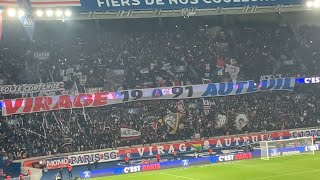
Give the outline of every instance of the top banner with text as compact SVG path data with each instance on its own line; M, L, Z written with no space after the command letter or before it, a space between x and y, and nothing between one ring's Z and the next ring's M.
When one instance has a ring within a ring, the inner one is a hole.
M30 84L14 85L1 85L0 88L0 94L21 94L25 93L44 92L48 92L65 90L64 86L64 82L51 82L49 83Z
M305 2L301 0L90 0L92 1L86 0L81 0L81 9L84 11L109 11L132 10L153 10L158 9L169 10L173 10L186 8L190 8L207 9L220 7L225 8L235 7L252 6L263 6L286 5L300 5Z
M66 95L46 97L41 97L21 98L12 100L8 99L0 101L2 108L2 115L5 116L13 114L22 114L67 109L90 107L96 107L109 105L133 101L145 100L168 99L178 99L195 98L208 97L223 96L245 94L265 91L276 90L293 91L295 84L295 78L283 78L277 79L261 80L259 86L253 81L244 81L224 83L217 83L185 86L173 87L166 87L136 90L132 90L117 92L99 92L92 94Z

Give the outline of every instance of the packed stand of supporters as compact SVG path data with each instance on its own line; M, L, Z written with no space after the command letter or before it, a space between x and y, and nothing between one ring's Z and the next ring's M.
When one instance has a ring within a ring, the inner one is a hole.
M91 88L99 88L103 91L113 91L127 89L208 83L209 82L226 82L238 80L259 80L262 75L275 75L285 77L317 75L320 57L318 31L319 27L271 24L254 24L221 26L191 21L175 25L166 22L146 23L143 30L136 26L143 25L143 21L137 24L133 30L127 31L129 24L111 28L108 23L102 22L54 23L40 24L36 29L34 41L30 43L27 38L18 37L14 34L4 35L0 48L0 75L2 84L26 84L64 81L69 93L87 92ZM202 138L242 133L316 126L320 124L319 107L320 98L317 85L296 87L294 92L268 92L234 96L201 99L148 101L132 102L95 108L66 110L0 117L0 146L1 156L10 159L17 159L52 154L129 146L136 144L149 144L177 140L192 139L199 134ZM141 132L141 138L130 141L123 140L120 135L122 125ZM177 128L173 128L164 123L165 118L173 118L178 124ZM18 97L22 95L1 94L1 99ZM238 71L233 73L229 72L227 66L235 67ZM236 122L237 116L242 117L242 122ZM21 96L34 96L34 94L25 94Z

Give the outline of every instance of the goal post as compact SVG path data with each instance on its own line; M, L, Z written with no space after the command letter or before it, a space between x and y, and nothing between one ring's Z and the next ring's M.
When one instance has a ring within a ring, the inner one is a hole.
M314 146L312 137L301 137L299 138L285 139L281 140L265 141L261 141L259 142L261 151L261 159L265 160L269 160L271 158L277 157L294 155L301 154L314 154L314 152L316 148Z

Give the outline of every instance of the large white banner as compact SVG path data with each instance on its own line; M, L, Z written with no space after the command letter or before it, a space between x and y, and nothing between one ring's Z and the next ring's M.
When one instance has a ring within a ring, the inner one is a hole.
M40 92L44 92L57 91L64 90L64 82L51 82L49 83L31 84L13 85L6 85L0 86L0 94L16 94L27 93Z
M318 129L310 129L296 130L290 131L290 133L292 137L292 138L305 137L313 137L320 138L320 128L316 128Z
M223 96L245 94L271 90L278 91L278 90L291 91L294 89L295 82L295 78L283 78L281 79L276 79L262 80L259 85L254 82L256 81L246 81L223 83L217 83L185 86L173 87L168 87L145 89L141 89L113 92L99 92L92 94L66 95L46 97L41 97L23 98L11 100L9 99L0 101L2 104L2 115L5 116L13 114L21 114L67 109L89 107L97 107L133 101L146 100L169 99L180 99L193 98L208 97Z
M69 162L72 166L84 165L88 164L89 161L91 164L97 161L98 162L100 163L114 161L120 160L118 154L119 151L117 150L113 150L111 151L107 151L92 153L86 154L70 155L68 156Z

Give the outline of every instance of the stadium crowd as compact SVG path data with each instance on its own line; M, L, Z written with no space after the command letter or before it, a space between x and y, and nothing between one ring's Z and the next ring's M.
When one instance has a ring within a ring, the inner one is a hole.
M211 82L226 82L236 80L258 80L265 75L275 75L285 77L317 75L320 55L319 46L320 40L316 34L319 27L270 24L264 25L258 24L223 26L200 24L193 26L188 24L171 26L158 23L148 29L137 29L129 32L125 30L120 31L104 30L108 26L101 21L93 26L66 28L66 34L59 34L61 28L55 28L54 23L37 26L33 43L29 43L27 39L5 36L0 46L0 75L2 84L26 84L64 81L69 93L89 92L92 87L103 91L206 83ZM127 103L95 108L66 110L0 117L0 144L1 156L11 160L51 154L109 148L139 144L145 144L194 138L200 133L200 137L211 137L221 135L316 126L320 124L319 107L320 94L318 85L297 86L293 92L269 92L203 99L149 101ZM120 135L120 128L124 125L141 132L141 138L130 141L123 140ZM161 120L174 113L180 113L177 129L171 129ZM240 113L248 119L240 126L234 121ZM1 99L18 97L22 95L0 94ZM205 103L206 99L210 102L209 111ZM229 71L230 66L239 72ZM63 27L69 24L58 24ZM29 97L35 94L24 94ZM40 34L46 29L45 34Z

